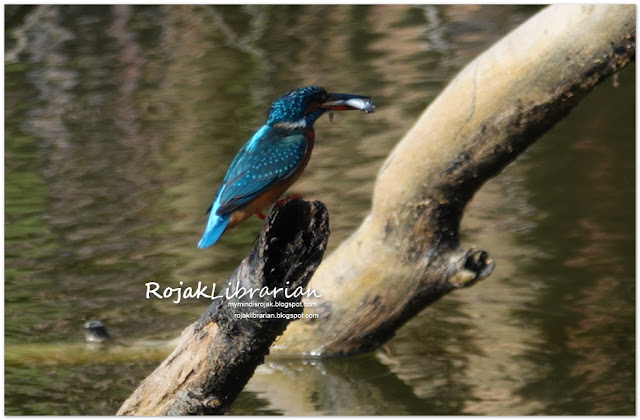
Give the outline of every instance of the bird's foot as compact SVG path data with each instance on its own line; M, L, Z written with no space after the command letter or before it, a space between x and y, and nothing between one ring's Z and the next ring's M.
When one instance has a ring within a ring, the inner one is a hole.
M298 194L292 194L280 200L275 203L274 207L279 207L283 205L289 201L296 199L302 199L302 195Z
M293 194L288 196L283 199L276 202L273 206L273 208L279 207L283 205L287 202L296 199L300 199L303 197L299 194ZM261 212L259 212L255 215L261 220L265 220L266 216Z

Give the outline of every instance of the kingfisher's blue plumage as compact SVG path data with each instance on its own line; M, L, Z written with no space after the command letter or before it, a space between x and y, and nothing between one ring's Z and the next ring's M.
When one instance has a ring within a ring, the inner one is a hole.
M297 178L304 169L309 159L313 146L315 135L312 124L327 110L339 110L360 109L366 112L373 112L374 108L368 97L345 94L330 94L320 87L311 86L291 91L279 98L272 104L267 121L240 150L232 162L222 182L209 209L209 215L204 234L198 244L198 248L205 248L215 243L226 229L230 229L253 214L274 203Z

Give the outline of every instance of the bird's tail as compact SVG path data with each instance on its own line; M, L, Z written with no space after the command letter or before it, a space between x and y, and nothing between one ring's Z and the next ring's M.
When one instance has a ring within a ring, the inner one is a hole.
M220 237L228 224L230 218L230 214L216 215L214 210L212 210L209 215L209 218L203 235L198 244L198 248L205 248L210 246L214 244Z

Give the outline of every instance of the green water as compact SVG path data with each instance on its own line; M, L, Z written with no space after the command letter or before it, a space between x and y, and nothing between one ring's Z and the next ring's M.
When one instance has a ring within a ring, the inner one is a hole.
M520 6L51 6L5 6L5 414L111 414L170 351L167 342L200 316L208 302L192 300L178 304L145 297L145 282L169 285L223 282L248 251L261 225L255 218L229 233L211 250L195 249L205 223L205 211L234 153L263 122L272 99L293 88L316 83L333 91L372 95L378 107L375 114L343 113L318 121L316 147L307 171L290 191L325 202L331 214L330 252L357 227L369 208L373 180L385 156L423 109L466 63L540 8ZM267 359L231 408L233 414L510 414L634 414L635 406L635 65L628 66L615 82L605 81L557 126L475 196L462 221L462 244L488 250L498 264L492 276L475 286L444 297L406 325L380 351L354 357L323 360ZM116 342L109 346L87 346L81 325L88 319L102 319Z

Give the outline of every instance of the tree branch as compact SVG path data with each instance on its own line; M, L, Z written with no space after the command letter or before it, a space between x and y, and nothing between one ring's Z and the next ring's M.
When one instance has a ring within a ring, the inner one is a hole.
M466 66L429 107L391 153L380 170L374 192L372 209L358 230L323 262L310 285L323 296L315 300L320 320L308 319L293 325L273 348L287 352L321 355L349 354L373 349L389 339L401 325L431 303L454 289L471 285L489 275L494 264L485 251L461 249L459 245L459 225L465 206L484 182L497 174L564 116L595 86L635 58L635 5L566 5L550 6L528 20Z

